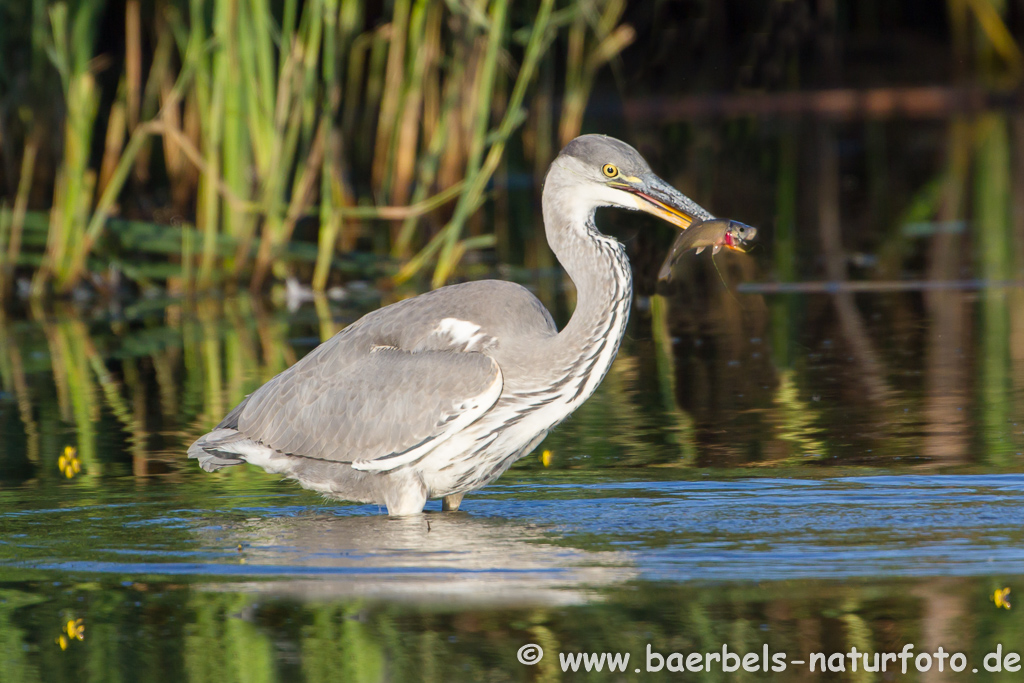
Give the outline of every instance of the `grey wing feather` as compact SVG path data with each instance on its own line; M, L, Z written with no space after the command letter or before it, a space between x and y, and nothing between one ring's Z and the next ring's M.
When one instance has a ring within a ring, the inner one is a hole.
M414 462L487 412L501 394L504 379L496 356L504 346L531 345L558 332L549 313L529 291L519 285L501 281L481 281L445 287L371 312L310 352L306 357L262 386L233 409L212 432L193 443L188 457L198 458L205 469L214 469L246 460L240 449L252 441L285 454L352 464L356 470L384 471Z
M355 353L347 343L327 343L249 396L237 417L237 430L248 437L283 453L340 462L369 461L413 453L421 458L436 443L450 437L453 428L486 412L501 393L501 374L494 360L482 354L445 351L411 352L390 348ZM388 469L411 461L411 457L368 469Z
M217 426L216 429L237 429L239 416L245 407L249 397L247 397L227 414Z

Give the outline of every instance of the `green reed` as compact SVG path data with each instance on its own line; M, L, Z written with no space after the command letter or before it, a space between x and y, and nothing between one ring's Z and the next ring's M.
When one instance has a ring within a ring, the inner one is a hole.
M100 95L90 63L101 4L83 3L71 9L64 3L58 3L49 8L52 37L50 55L60 78L65 101L63 162L57 173L47 246L44 261L33 282L33 290L38 293L49 278L55 278L60 287L69 281L73 265L83 244L96 183L96 173L89 163L90 150L97 120Z
M365 242L404 263L398 279L406 279L433 265L435 285L450 278L465 252L495 244L488 230L464 237L464 226L479 213L513 132L532 124L526 113L540 63L547 61L558 71L556 41L569 41L566 111L557 129L561 138L578 132L594 74L632 40L632 30L619 24L623 0L574 0L556 11L554 0L519 6L504 0L441 4L419 0L397 0L384 16L368 16L363 3L336 0L286 1L279 7L261 0L161 0L143 12L137 0L125 3L124 59L104 53L96 33L105 12L116 11L101 0L33 3L33 37L44 42L50 65L37 71L63 96L61 136L41 126L22 138L4 138L0 145L20 144L21 182L13 204L0 205L0 281L10 284L15 268L34 268L32 291L37 298L51 289L68 292L107 258L97 251L123 203L137 194L167 193L169 213L193 220L200 238L183 240L180 252L169 257L180 265L180 276L168 281L203 289L246 278L254 289L293 272L312 279L315 291L325 291L335 257ZM29 199L47 179L35 177L39 153L58 161L42 265L35 269L21 239ZM288 252L300 224L315 226L316 258L312 273L294 264ZM111 99L101 91L111 81L120 84ZM551 140L532 146L550 156ZM46 147L50 139L62 140L59 150ZM112 62L123 70L110 79ZM94 159L97 146L104 150L98 165Z

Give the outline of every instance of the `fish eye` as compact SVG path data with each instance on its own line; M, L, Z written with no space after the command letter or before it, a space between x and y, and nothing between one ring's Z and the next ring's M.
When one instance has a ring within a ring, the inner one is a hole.
M605 176L609 178L613 178L617 176L619 172L616 166L612 164L605 164L602 169Z

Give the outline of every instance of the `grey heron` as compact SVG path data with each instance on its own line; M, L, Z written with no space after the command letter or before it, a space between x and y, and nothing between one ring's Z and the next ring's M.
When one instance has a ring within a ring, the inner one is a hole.
M539 300L520 284L490 280L451 285L377 309L354 322L248 396L211 431L194 442L187 452L208 472L245 462L298 481L302 486L339 500L383 504L393 517L421 513L428 499L443 498L443 510L457 510L464 495L497 479L512 463L530 453L546 435L593 394L613 362L624 333L632 299L632 273L622 244L597 230L594 211L605 205L649 212L685 230L693 221L713 219L708 212L654 174L640 154L625 142L599 135L583 135L567 144L550 166L543 188L542 211L548 244L577 288L577 305L570 320L561 332Z

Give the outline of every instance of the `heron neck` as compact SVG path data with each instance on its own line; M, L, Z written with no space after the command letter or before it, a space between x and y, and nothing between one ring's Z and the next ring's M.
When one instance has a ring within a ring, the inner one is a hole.
M623 246L612 238L599 233L594 223L595 207L583 205L574 196L570 188L560 188L548 182L545 186L543 205L547 239L555 255L575 285L577 292L577 304L571 319L557 337L564 348L586 354L589 347L601 343L616 349L622 337L632 297L632 281L630 268Z

